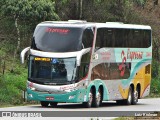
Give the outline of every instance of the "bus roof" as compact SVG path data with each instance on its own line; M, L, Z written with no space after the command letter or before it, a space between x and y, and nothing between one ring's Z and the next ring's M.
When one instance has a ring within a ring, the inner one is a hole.
M109 22L103 23L89 22L81 20L69 20L67 21L46 21L39 24L37 25L40 26L52 26L56 25L54 26L67 27L78 27L82 28L80 27L84 28L94 26L98 28L115 28L130 29L147 29L151 30L151 27L147 25L143 25L129 24L125 24L121 22Z
M131 29L150 29L151 31L151 27L147 25L142 25L130 24L126 24L119 22L108 22L104 23L95 23L97 28L105 28L103 27L112 28L118 28Z
M95 23L88 22L79 20L70 20L66 21L46 21L39 24L37 25L40 26L53 26L68 27L73 27L84 28L88 27L95 26Z

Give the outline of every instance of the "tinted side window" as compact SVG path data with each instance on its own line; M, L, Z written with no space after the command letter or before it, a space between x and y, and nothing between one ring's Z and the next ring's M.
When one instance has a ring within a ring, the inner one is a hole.
M82 41L82 48L85 48L92 47L93 38L94 36L93 32L91 28L89 28L85 29L85 31L83 32Z
M137 29L133 30L129 30L130 32L129 31L128 42L129 43L128 47L135 48L145 48L150 47L151 43L151 31L149 30L144 30Z
M146 48L150 46L151 44L151 32L150 30L134 29L128 29L112 28L99 28L97 31L96 48L109 47L114 47L118 48L119 46L119 48L123 47L126 48L130 47L133 48Z
M143 37L143 33L142 35L143 31L141 30L134 30L133 33L133 37L134 35L133 40L133 46L131 47L142 48L143 46L143 42L142 44Z
M79 79L80 79L84 78L87 74L89 69L90 57L90 52L89 52L85 54L84 54L81 59L81 66L80 64L78 75L79 73L78 77L79 75Z
M96 47L95 45L96 49L98 49L103 47L103 39L102 41L103 37L103 29L98 29L97 32L96 43Z
M149 47L151 44L151 31L149 30L144 30L143 37L144 35L143 40L143 46L145 47Z
M115 47L125 47L124 42L124 31L125 33L124 29L115 29Z
M99 28L97 31L96 46L96 48L108 47L112 47L115 46L115 40L114 29L104 28Z
M115 39L115 30L113 29L105 29L105 34L104 32L105 36L104 34L105 38L104 42L105 41L104 47L111 47L115 46L116 42Z

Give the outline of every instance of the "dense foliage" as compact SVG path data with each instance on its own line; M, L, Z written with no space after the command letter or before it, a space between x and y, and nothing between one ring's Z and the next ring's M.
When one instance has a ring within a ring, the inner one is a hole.
M146 24L151 26L153 30L153 57L152 74L153 78L152 80L151 89L152 95L154 94L158 95L160 93L159 80L159 75L160 67L159 69L160 57L159 58L160 50L160 36L158 28L160 24L159 20L160 16L160 5L158 4L158 0L104 0L1 0L0 2L1 6L0 11L0 86L0 104L7 103L15 104L19 104L23 102L22 95L22 91L26 89L27 71L27 62L25 65L21 65L19 59L19 55L22 49L30 45L30 42L32 38L33 31L35 27L39 22L49 20L57 20L80 19L96 22L107 22L115 21L127 23L142 24Z

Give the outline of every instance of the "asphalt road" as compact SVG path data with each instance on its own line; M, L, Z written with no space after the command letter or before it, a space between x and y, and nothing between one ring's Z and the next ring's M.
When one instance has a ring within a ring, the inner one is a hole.
M24 112L22 113L29 112L41 112L46 115L42 115L46 118L47 114L52 116L48 116L51 117L91 117L111 117L130 116L134 116L139 114L140 113L150 113L159 112L160 114L160 98L151 98L149 99L141 99L139 100L137 105L132 105L126 106L128 105L117 105L116 102L113 101L109 102L103 102L103 104L101 107L95 108L85 108L81 105L83 104L68 103L64 103L58 104L57 108L54 108L50 106L48 107L41 107L40 103L39 105L20 106L12 107L0 108L0 111L1 113L5 111L20 112ZM83 118L83 120L85 120L88 118ZM68 118L64 119L67 120L67 119Z
M84 108L84 106L80 103L59 103L57 107L58 108L54 108L50 106L46 107L41 107L41 105L40 104L36 105L23 106L9 107L4 108L0 108L0 111L160 111L160 98L149 98L151 99L145 98L147 99L139 99L137 105L128 105L130 106L124 105L117 105L116 102L112 101L108 102L103 102L103 105L101 107L95 108Z

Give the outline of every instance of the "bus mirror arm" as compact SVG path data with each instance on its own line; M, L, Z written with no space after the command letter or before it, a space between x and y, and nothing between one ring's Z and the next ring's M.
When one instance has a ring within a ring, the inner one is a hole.
M30 48L31 47L25 47L27 48L23 49L20 56L21 61L22 65L24 62L26 51L27 53Z
M83 49L80 51L79 52L77 55L77 66L80 66L81 62L82 55L86 54L86 53L90 52L91 48L85 48L87 49Z

